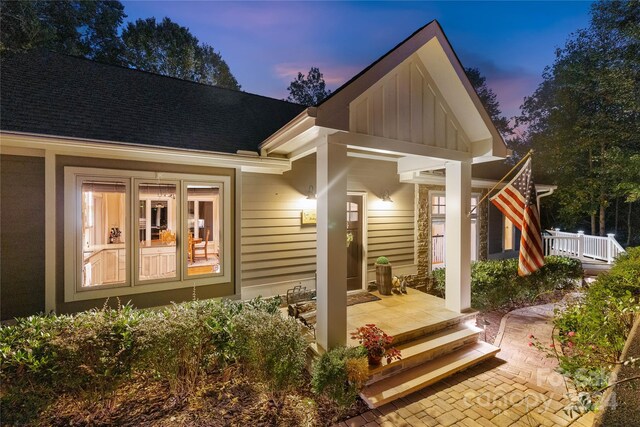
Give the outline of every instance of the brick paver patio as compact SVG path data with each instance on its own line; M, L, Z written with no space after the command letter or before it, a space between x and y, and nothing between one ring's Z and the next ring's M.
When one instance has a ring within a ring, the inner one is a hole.
M505 319L495 344L501 346L502 350L496 358L448 378L430 387L341 423L340 426L386 426L390 427L453 426L475 427L480 426L518 427L523 426L566 426L587 427L593 425L593 414L570 417L562 411L569 402L565 395L566 389L560 376L554 372L554 359L549 359L528 345L528 334L534 334L544 343L550 340L552 329L550 322L553 311L553 304L514 310Z

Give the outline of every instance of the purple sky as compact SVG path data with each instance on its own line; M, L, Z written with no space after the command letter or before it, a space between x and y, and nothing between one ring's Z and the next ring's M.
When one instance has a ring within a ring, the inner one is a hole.
M306 73L312 65L319 67L330 89L335 89L430 20L438 19L464 66L477 67L487 78L488 83L497 94L505 116L517 115L524 96L531 94L540 81L544 67L553 63L555 49L562 46L571 32L588 25L590 1L552 2L482 2L478 1L462 2L445 1L433 2L217 2L202 1L123 1L129 20L154 16L159 19L165 16L189 28L194 35L220 52L245 91L278 98L287 98L286 87L299 71Z

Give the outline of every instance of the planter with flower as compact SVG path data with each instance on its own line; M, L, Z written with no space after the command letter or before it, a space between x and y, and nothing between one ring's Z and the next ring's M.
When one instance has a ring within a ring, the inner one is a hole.
M351 338L357 340L367 351L368 360L370 365L375 366L380 364L384 357L388 363L391 363L394 359L401 360L401 355L400 351L390 346L393 341L393 337L388 335L373 324L368 324L364 326L357 328L356 331L351 333Z

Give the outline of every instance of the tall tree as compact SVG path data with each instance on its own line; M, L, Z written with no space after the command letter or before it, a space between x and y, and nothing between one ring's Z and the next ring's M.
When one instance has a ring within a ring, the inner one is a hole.
M502 114L497 96L487 84L486 79L480 72L478 68L469 68L464 69L466 74L493 122L499 132L505 139L513 134L513 127L509 124L509 120L504 116Z
M133 23L128 23L122 34L122 38L125 48L125 55L128 65L134 68L142 70L193 81L235 89L240 89L240 85L230 71L228 66L221 56L212 47L205 44L200 44L197 38L185 27L181 26L166 17L160 22L156 22L156 18L139 19Z
M557 50L555 63L544 71L542 82L532 96L526 98L518 122L528 127L526 138L537 151L542 173L559 186L556 196L560 206L560 216L568 226L575 225L586 214L590 219L592 234L604 235L607 230L606 211L613 198L630 196L634 185L624 185L631 179L628 170L629 159L640 153L640 40L640 3L632 1L604 2L594 3L590 26L573 34L562 49Z
M306 77L301 73L299 72L295 80L292 81L287 89L289 92L288 101L295 102L302 105L310 106L314 106L318 104L330 95L331 91L326 89L326 85L322 74L317 67L311 67L311 68Z
M0 52L22 51L37 48L46 48L63 53L87 57L113 63L121 63L121 41L118 35L118 29L126 16L123 5L118 1L76 0L63 1L59 0L25 0L21 1L1 1L0 6Z

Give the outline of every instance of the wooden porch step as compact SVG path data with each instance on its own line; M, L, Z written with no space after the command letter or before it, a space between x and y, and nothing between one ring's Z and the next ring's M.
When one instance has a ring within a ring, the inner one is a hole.
M462 348L438 358L399 373L393 376L374 383L365 387L360 395L370 408L375 408L424 388L442 379L468 368L494 356L498 353L500 349L484 342L479 342Z
M416 340L428 335L433 334L446 329L467 323L475 324L475 319L478 313L479 312L473 311L474 312L463 313L450 319L428 324L418 328L400 333L394 335L394 341L393 345L397 347L402 344Z
M467 345L477 342L481 329L476 327L459 324L454 326L423 337L394 347L401 351L402 359L392 361L390 364L383 360L382 364L376 367L369 367L369 373L370 377L367 384L371 384L382 379L419 365L456 350Z

